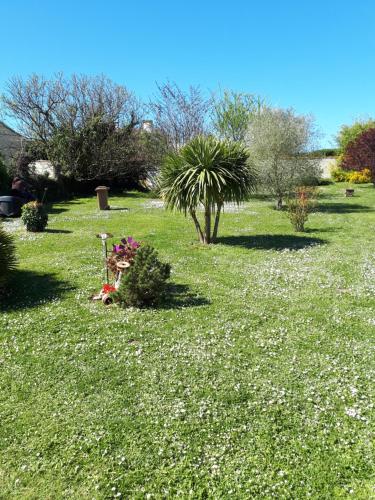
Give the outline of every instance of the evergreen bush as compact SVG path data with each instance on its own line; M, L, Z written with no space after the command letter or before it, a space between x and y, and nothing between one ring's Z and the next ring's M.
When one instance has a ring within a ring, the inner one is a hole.
M166 282L170 275L170 265L162 262L158 259L158 255L154 248L146 244L138 249L133 263L127 272L123 276L118 290L113 295L114 300L124 306L130 306L141 307L153 305L157 305L161 300L165 292Z

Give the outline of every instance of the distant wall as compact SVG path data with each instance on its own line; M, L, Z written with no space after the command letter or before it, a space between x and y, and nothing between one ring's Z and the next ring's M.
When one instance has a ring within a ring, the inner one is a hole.
M330 172L332 168L337 166L337 160L334 158L323 158L319 160L319 161L322 172L322 178L327 179L329 179L331 176Z
M25 138L10 128L2 122L0 122L0 152L4 158L7 162L14 158L21 151L23 143L25 142Z
M31 163L30 165L32 173L41 176L47 176L51 179L53 180L57 180L58 178L58 173L56 169L52 163L48 160L38 160L36 161Z

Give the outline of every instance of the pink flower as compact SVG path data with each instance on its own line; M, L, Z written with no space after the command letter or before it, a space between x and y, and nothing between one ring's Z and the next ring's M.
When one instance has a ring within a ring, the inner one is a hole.
M127 240L128 245L129 245L133 248L139 248L140 244L136 241L130 236L129 236Z
M125 249L126 248L122 245L113 245L113 251L114 253L118 253Z

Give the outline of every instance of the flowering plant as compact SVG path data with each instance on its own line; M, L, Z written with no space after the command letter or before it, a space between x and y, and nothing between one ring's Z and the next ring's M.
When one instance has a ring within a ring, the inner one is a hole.
M107 283L103 285L102 289L102 293L104 294L108 294L116 291L116 288L113 286Z
M140 244L131 237L129 236L128 238L124 238L122 239L120 244L116 245L113 245L113 252L117 254L125 254L130 252L128 251L133 251L139 248Z
M308 219L309 214L314 208L316 203L315 199L318 193L317 189L314 187L310 187L302 186L296 188L293 198L292 196L288 201L288 215L291 222L296 232L305 232L305 224Z
M140 243L135 240L130 236L129 237L121 239L120 243L113 245L112 251L110 255L107 260L108 266L112 273L116 276L117 268L117 264L120 262L126 262L132 264L138 249L140 247Z

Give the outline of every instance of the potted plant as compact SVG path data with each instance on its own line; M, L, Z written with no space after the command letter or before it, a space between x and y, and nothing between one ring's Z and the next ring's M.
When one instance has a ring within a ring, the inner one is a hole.
M22 211L21 218L25 226L27 231L34 232L43 232L48 222L48 215L44 205L40 202L36 201L32 201L22 206Z

